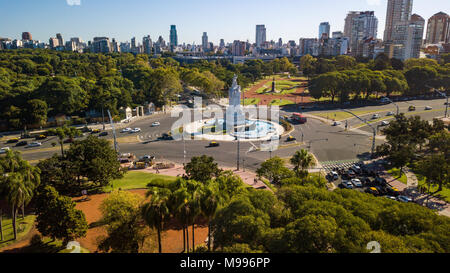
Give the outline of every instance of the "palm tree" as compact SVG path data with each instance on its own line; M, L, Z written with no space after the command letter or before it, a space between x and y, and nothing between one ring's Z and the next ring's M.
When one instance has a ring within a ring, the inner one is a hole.
M189 217L189 221L192 225L192 248L194 252L195 250L195 221L197 217L201 214L201 206L202 186L203 184L192 180L188 182L188 191L190 195L189 201L188 201L190 209L188 219Z
M189 252L189 236L187 228L189 220L190 210L189 202L190 196L187 190L186 181L182 179L179 179L177 185L178 189L173 193L171 202L172 211L176 219L181 223L183 230L183 244L184 252Z
M162 253L161 234L163 227L164 222L170 214L168 205L169 205L170 190L161 188L156 188L149 190L146 195L148 199L150 196L150 201L142 206L142 214L143 218L149 227L156 228L158 236L158 245L159 253Z
M62 128L57 128L56 130L56 134L59 140L59 143L61 147L61 155L64 156L64 139L66 136L66 128L64 127Z
M290 160L291 164L294 165L294 170L298 178L306 178L308 175L308 169L315 166L314 157L306 150L302 149L302 150L296 152Z
M209 182L204 188L202 194L201 201L200 206L201 204L201 211L204 216L208 219L208 251L211 252L211 222L215 215L218 209L221 202L221 196L218 189L216 182Z

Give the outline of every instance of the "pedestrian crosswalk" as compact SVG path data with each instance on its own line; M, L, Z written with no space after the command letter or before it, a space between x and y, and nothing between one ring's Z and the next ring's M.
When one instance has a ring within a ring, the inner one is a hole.
M342 161L334 161L320 162L320 163L324 169L328 172L332 171L335 168L345 168L347 169L351 167L357 163L361 163L363 161L357 160L344 160Z

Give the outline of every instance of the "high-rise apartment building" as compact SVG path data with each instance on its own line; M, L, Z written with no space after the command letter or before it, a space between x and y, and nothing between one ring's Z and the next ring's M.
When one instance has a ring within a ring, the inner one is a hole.
M428 20L426 38L426 44L450 43L450 16L443 12L439 12L434 15Z
M64 40L61 34L59 32L57 35L56 33L56 37L58 40L59 46L64 46Z
M225 43L224 39L220 39L220 44L219 45L221 48L225 47Z
M351 52L353 56L363 56L364 48L368 46L366 44L376 40L377 36L378 26L378 20L373 11L365 11L359 13L358 17L354 17L352 20L352 27L350 45Z
M236 40L233 42L232 49L232 55L235 56L244 56L245 54L246 46L246 42L238 41L240 40Z
M111 51L111 45L108 37L94 37L93 41L91 45L91 49L93 53L110 53Z
M350 41L351 39L351 38L353 19L354 18L358 17L360 14L360 12L356 11L350 11L347 15L345 19L344 32L344 37L348 37Z
M405 47L403 60L411 58L420 58L420 52L423 42L423 37L425 26L425 20L420 15L414 14L411 17L407 30Z
M266 41L266 29L265 25L256 25L256 45L257 47L261 47Z
M22 35L22 40L26 40L30 41L33 40L32 37L31 33L29 32L23 32Z
M150 35L146 35L148 36L143 37L143 46L144 54L152 55L152 50L153 44Z
M329 22L321 22L319 26L319 39L325 38L329 38L330 36L330 26ZM325 35L327 36L324 36Z
M411 14L412 12L413 0L388 0L385 31L384 34L384 42L392 42L394 37L395 26L399 23L406 22L410 20Z

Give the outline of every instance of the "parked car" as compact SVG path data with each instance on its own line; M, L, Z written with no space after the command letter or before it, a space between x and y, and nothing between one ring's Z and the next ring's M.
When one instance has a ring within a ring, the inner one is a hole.
M332 126L337 126L341 125L341 122L340 122L337 121L333 122Z
M358 188L362 188L363 185L362 184L360 180L358 179L352 179L351 181L354 186Z
M331 177L333 181L335 181L339 179L339 176L337 172L333 171L330 173L330 179Z
M8 152L10 149L9 147L5 147L0 149L0 154L4 154Z
M352 170L348 170L348 172L347 173L350 178L354 178L356 175L356 173Z
M378 190L376 189L378 188L372 187L368 188L364 191L367 193L371 194L375 196L379 196L380 194Z
M156 127L161 125L160 122L154 122L153 124L152 122L152 127Z
M400 191L397 188L393 187L386 187L386 192L391 196L392 196L396 197L400 195Z
M161 139L164 140L173 140L173 137L170 135L166 133L162 134L162 135Z
M387 121L382 121L381 124L381 126L388 126L390 123Z
M28 144L28 147L37 147L42 146L42 143L38 142L30 142L32 143Z
M353 166L349 169L351 170L357 174L361 174L362 172L361 167L360 167L356 165Z
M349 181L343 181L340 185L341 188L348 189L353 189L353 184Z
M396 198L398 202L399 201L405 203L413 202L412 201L412 199L410 197L402 195L401 195Z
M20 141L22 142L18 142L15 146L17 147L24 146L28 145L28 142L26 141Z
M145 155L139 159L139 162L151 163L155 160L155 156Z
M371 185L372 181L371 182L370 178L366 177L362 177L364 178L361 178L361 183L362 181L363 185L367 186Z

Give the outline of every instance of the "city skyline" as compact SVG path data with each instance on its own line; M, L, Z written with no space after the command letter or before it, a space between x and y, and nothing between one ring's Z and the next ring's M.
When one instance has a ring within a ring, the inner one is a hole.
M267 39L276 41L281 38L285 41L316 37L318 25L322 22L330 22L331 32L344 31L344 19L349 11L358 11L373 10L379 21L378 38L383 38L387 4L387 0L348 0L345 5L333 6L329 9L323 9L324 4L333 1L323 0L320 5L303 1L286 1L279 7L274 6L270 8L271 16L266 16L269 1L259 1L260 6L253 5L254 0L239 2L239 10L233 5L234 0L223 3L211 3L201 0L191 1L191 7L187 7L187 3L175 0L161 2L136 0L106 2L102 0L96 1L82 0L80 5L68 5L66 0L61 0L57 2L48 0L40 1L23 0L0 4L3 9L8 11L0 20L0 25L7 26L0 29L0 37L20 39L23 32L30 32L35 40L47 41L57 33L61 33L65 38L78 37L85 41L91 40L97 36L106 36L121 41L129 41L133 37L142 37L150 35L153 40L160 36L169 41L170 25L176 25L178 32L178 44L187 43L201 44L202 33L207 32L210 41L217 45L222 38L227 43L231 43L236 40L255 42L255 25L264 24L267 29ZM412 12L421 15L426 20L436 13L442 11L448 13L450 6L448 2L440 0L415 0ZM203 20L192 20L193 17L202 15ZM130 6L135 7L137 4L143 8L130 10ZM155 14L151 12L144 16L146 10L153 11L159 9ZM116 16L111 15L118 11L122 12ZM24 1L29 8L23 9ZM188 14L188 16L176 16L180 14ZM213 10L222 10L218 14ZM253 12L248 12L250 7ZM97 12L102 9L102 14Z

